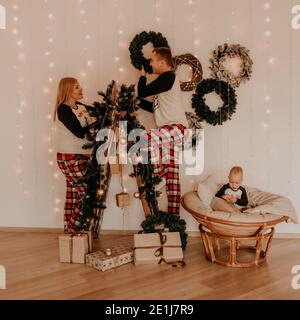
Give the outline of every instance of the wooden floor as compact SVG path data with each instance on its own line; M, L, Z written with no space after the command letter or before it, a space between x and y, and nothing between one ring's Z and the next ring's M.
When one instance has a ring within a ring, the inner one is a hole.
M142 299L213 299L300 299L300 290L294 290L291 286L292 275L291 270L294 265L300 265L300 240L282 239L273 240L270 254L267 262L258 267L241 269L229 268L212 264L205 259L202 244L199 237L190 237L185 254L186 267L180 268L173 268L167 265L142 265L136 266L132 263L106 272L98 271L84 265L58 263L58 234L48 233L22 233L0 232L0 264L6 268L7 282L7 290L0 290L0 299L113 299L117 300ZM132 236L108 235L102 235L96 244L98 248L106 248L121 243L132 243Z

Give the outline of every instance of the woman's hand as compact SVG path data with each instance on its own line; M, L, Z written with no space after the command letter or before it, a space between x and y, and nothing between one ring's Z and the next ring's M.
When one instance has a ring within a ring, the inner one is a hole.
M143 66L142 67L141 71L140 69L139 72L139 76L141 77L142 76L146 76L146 73Z

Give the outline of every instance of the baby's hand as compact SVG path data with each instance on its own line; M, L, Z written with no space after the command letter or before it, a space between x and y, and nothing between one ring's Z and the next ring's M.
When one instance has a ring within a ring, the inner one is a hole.
M227 201L231 201L231 195L225 194L227 195L223 195L222 198Z
M237 196L233 195L230 196L230 200L233 204L234 203L237 201Z

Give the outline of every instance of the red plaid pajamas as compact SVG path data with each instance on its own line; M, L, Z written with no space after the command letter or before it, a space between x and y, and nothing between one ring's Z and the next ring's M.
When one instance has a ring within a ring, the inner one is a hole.
M57 162L60 169L66 177L66 193L64 221L64 230L66 231L80 225L79 206L81 200L85 194L86 189L87 185L83 183L78 184L78 179L84 177L86 170L86 166L88 158L86 156L78 154L67 154L57 153Z
M172 214L180 214L180 204L181 190L179 178L179 153L182 149L184 138L186 137L185 132L185 127L180 124L166 125L159 128L151 130L148 134L147 137L150 142L151 158L150 160L154 167L154 174L166 178L166 185L168 200L168 212Z

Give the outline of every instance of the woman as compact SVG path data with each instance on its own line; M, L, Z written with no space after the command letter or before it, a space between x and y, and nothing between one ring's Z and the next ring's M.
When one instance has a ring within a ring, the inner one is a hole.
M79 207L80 201L85 194L86 184L77 182L81 178L85 175L87 162L90 154L83 154L82 146L85 144L85 134L89 132L89 125L93 122L94 118L89 115L89 111L92 107L87 106L77 101L83 98L82 88L76 78L62 78L58 87L57 97L54 114L54 121L58 118L56 131L57 135L57 162L59 167L65 176L67 185L65 206L64 223L64 230L69 231L80 225Z

